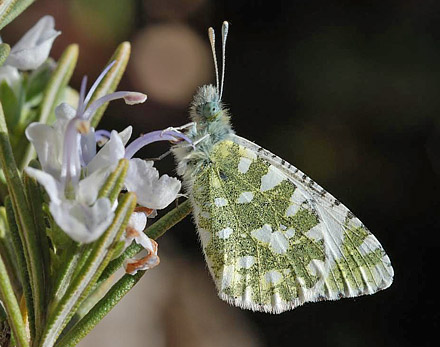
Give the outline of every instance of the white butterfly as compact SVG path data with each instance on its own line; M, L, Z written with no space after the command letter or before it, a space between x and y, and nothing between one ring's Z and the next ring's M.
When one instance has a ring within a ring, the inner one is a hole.
M215 38L213 28L208 29L216 70L217 86L208 85L200 87L194 98L190 113L193 123L187 134L196 144L195 149L184 145L176 145L173 150L178 163L178 171L183 177L193 207L194 215L206 260L222 299L240 307L260 311L279 313L296 307L308 301L329 300L374 293L391 285L393 277L393 270L389 259L379 242L347 208L302 172L289 163L255 144L236 135L231 127L228 110L223 107L221 100L224 79L225 47L229 23L224 21L222 31L223 70L220 90L215 48Z

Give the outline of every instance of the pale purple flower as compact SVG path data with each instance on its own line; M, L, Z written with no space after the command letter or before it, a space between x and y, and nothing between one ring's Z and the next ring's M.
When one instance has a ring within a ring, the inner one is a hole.
M19 71L34 70L40 66L47 60L52 46L55 39L61 32L54 29L55 24L53 16L44 16L12 47L9 55L4 63L0 68L0 81L5 80L11 88L15 89L16 84L20 81L21 77Z
M86 77L81 86L79 103L76 110L70 106L64 103L56 108L56 122L51 126L40 123L31 123L26 130L26 136L35 147L42 169L26 168L27 173L38 180L44 187L50 198L50 211L56 223L75 241L87 243L98 239L111 223L115 214L108 198L98 198L98 193L108 176L115 168L119 161L125 154L125 144L123 138L128 139L131 133L131 126L120 134L114 131L110 135L110 139L98 153L96 149L94 131L90 126L89 120L100 106L106 102L120 98L127 99L129 104L133 104L133 100L143 102L147 98L144 94L133 92L118 92L107 95L91 103L91 97L97 86L111 67L111 64L103 72L92 86L89 92L85 96ZM90 144L90 138L93 138L93 145Z

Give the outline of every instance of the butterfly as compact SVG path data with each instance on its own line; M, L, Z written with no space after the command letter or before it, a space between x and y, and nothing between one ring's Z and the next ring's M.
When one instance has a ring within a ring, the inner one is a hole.
M198 88L190 108L191 122L185 134L193 141L194 146L175 145L173 151L177 164L177 171L183 178L185 187L193 208L193 214L206 261L219 293L220 298L242 308L273 313L280 313L297 307L306 302L337 299L375 293L390 286L393 279L393 270L389 258L376 238L352 212L313 180L291 164L252 142L235 134L231 126L229 110L222 104L225 64L225 47L229 26L228 22L224 22L222 28L222 75L220 88L215 46L215 35L212 27L208 30L214 61L217 85L206 85Z

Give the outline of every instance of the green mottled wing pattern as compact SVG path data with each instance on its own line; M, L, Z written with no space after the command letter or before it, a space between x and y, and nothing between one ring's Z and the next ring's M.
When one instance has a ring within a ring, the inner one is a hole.
M196 223L207 263L219 291L220 297L232 304L253 310L277 313L297 307L305 302L323 300L331 300L368 294L387 288L392 283L393 271L389 259L378 241L346 207L295 167L246 139L233 135L230 139L224 140L215 145L210 154L210 163L194 175L190 189Z

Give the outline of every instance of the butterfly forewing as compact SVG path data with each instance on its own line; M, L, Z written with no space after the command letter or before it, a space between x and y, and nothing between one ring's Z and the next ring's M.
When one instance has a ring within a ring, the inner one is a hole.
M288 163L249 141L234 135L230 139L221 141L214 146L210 154L210 162L193 177L191 198L203 250L211 273L219 291L220 297L235 305L255 310L277 313L299 306L305 302L370 294L389 286L392 281L393 271L388 258L378 241L347 208L308 177Z

